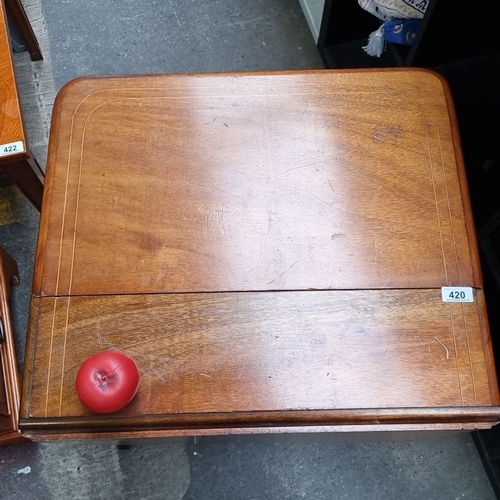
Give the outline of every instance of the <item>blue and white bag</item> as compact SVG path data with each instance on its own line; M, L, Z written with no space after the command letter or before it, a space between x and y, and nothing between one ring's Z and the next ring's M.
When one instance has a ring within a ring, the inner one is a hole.
M384 52L387 42L397 43L407 45L411 45L416 37L420 25L420 21L424 16L429 0L358 0L359 5L365 10L371 13L383 22L379 29L370 34L367 45L362 48L370 55L378 58Z

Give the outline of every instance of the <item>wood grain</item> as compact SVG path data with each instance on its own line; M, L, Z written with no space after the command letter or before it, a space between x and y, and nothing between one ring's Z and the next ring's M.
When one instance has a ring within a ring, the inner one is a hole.
M22 431L34 439L153 437L268 432L364 432L441 431L490 427L500 419L498 390L477 251L454 115L447 88L439 77L427 71L391 70L387 71L331 71L252 74L130 76L79 79L65 86L55 102L28 334L21 418ZM81 406L73 387L78 368L87 357L107 348L123 350L137 361L143 379L137 396L128 407L115 415L97 416ZM440 288L451 284L474 287L474 303L443 303Z
M22 141L26 144L17 91L11 52L9 36L7 29L3 1L0 1L0 101L1 105L0 112L0 145L18 141ZM0 158L3 162L6 158ZM20 155L14 155L18 158Z
M79 365L90 355L108 348L123 350L138 362L142 379L138 395L119 417L122 426L131 425L127 418L141 415L142 426L152 416L198 415L202 423L208 414L225 414L233 424L239 413L273 413L280 422L301 418L300 412L320 412L323 418L332 419L331 412L373 409L367 418L384 420L382 409L388 409L393 420L398 408L413 408L413 418L425 418L416 408L432 408L431 418L439 418L439 408L487 407L498 404L496 381L489 378L483 346L484 333L478 320L482 297L470 304L448 304L441 301L440 290L382 290L375 291L191 294L42 298L34 300L36 318L29 336L40 346L53 346L31 351L29 385L25 386L23 416L32 419L56 419L58 427L66 417L75 417L74 427L93 415L78 402L73 386ZM195 426L196 417L187 419Z
M68 85L59 96L52 131L48 170L52 193L42 220L43 247L39 250L34 292L38 295L68 295L286 289L430 288L449 284L480 285L473 270L445 94L440 80L429 72L321 72L272 75L167 76L80 79ZM108 251L119 240L122 252Z
M0 146L21 141L23 146L18 153L0 156L0 173L5 173L37 209L41 210L44 186L44 174L28 147L27 138L25 134L15 77L14 66L3 0L0 0ZM24 13L22 5L17 0L10 3L10 8L15 10L19 15ZM21 22L21 17L16 20ZM31 55L36 57L36 52Z

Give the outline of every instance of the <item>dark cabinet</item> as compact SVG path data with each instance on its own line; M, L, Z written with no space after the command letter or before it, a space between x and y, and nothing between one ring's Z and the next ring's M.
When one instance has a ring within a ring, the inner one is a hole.
M497 35L497 19L492 13L496 4L491 0L479 0L467 6L451 0L430 0L418 34L413 46L409 47L395 44L387 44L387 49L380 58L368 56L361 48L366 45L369 34L378 28L380 21L375 17L361 8L355 0L326 0L323 13L318 43L318 47L327 68L385 67L404 66L429 67L451 63L483 55L500 49L500 39Z

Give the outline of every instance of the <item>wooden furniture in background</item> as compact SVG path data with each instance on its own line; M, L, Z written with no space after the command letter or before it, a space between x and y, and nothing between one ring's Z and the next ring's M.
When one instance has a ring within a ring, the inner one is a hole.
M20 0L4 0L7 14L9 18L13 23L16 29L26 45L28 51L32 60L34 61L43 59L40 47L37 39L34 33L24 8Z
M19 284L19 275L16 262L12 258L4 249L0 247L0 372L1 376L0 381L0 445L24 441L18 429L20 390L16 364L15 347L12 329L9 304L10 294L10 284Z
M9 37L3 7L0 1L0 101L1 105L0 114L0 171L6 174L39 211L40 210L43 194L44 174L28 147L27 140L24 129L21 110L17 91Z
M248 74L99 77L74 80L60 92L55 105L31 307L20 423L23 433L33 439L111 438L285 432L451 431L490 427L500 419L498 386L494 368L476 244L453 107L446 85L437 75L425 71L393 70L389 71L330 71ZM107 348L123 350L137 361L143 378L137 396L128 407L114 415L93 415L80 404L73 386L78 368L87 357ZM472 286L475 300L469 303L442 302L441 286Z

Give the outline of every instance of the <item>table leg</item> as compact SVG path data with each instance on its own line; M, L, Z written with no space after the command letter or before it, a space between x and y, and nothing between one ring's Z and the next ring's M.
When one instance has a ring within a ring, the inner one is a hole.
M40 48L37 40L23 6L20 0L5 0L5 5L7 14L14 24L16 28L26 45L33 61L43 59Z
M29 158L2 165L1 168L4 172L39 211L41 210L43 196L44 182L44 175L40 167L30 151L28 150Z
M0 248L0 264L3 270L7 285L8 284L17 285L20 283L18 267L17 262L12 258L10 254L5 251L1 245ZM4 291L8 301L10 298L10 287L6 286Z

